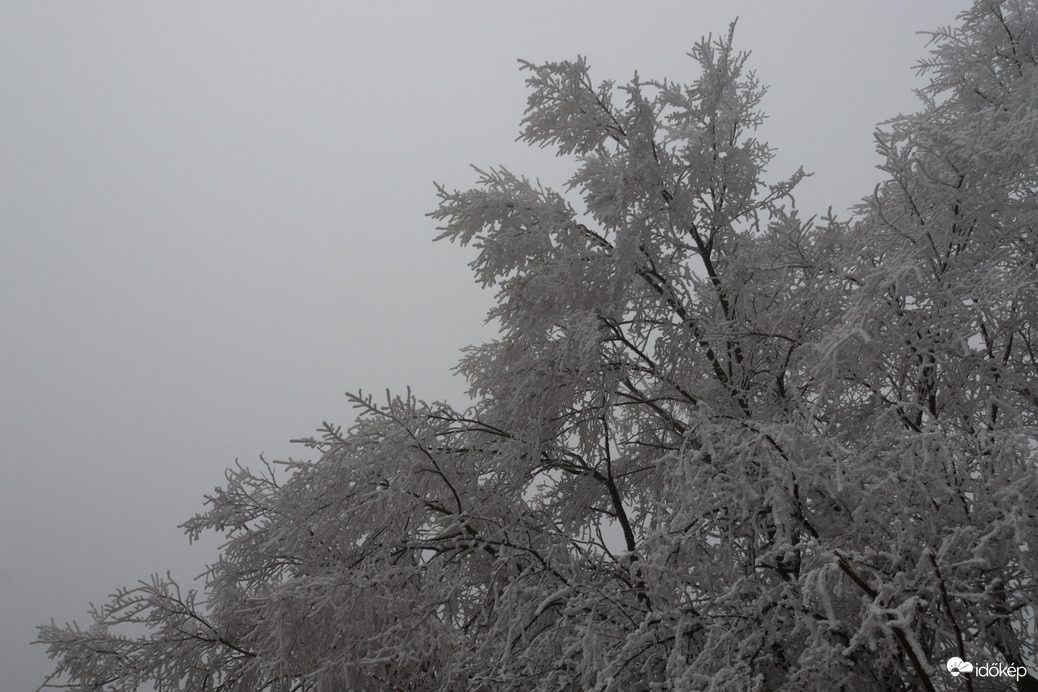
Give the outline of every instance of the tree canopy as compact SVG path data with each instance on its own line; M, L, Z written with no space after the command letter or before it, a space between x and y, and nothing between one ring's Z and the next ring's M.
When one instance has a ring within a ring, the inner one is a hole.
M466 411L405 396L351 396L360 416L348 431L327 423L307 444L319 458L232 469L185 529L192 538L213 530L227 540L198 593L160 575L114 594L87 626L47 624L38 635L58 664L48 685L78 690L270 690L908 690L1032 688L1035 677L955 679L944 665L949 658L1034 667L1038 589L1038 1L979 0L956 27L934 31L919 112L889 120L876 133L885 179L848 220L801 218L790 201L803 170L774 183L764 177L773 149L755 137L764 91L729 33L697 42L689 54L699 72L692 84L652 80L594 84L585 61L522 65L530 91L520 139L572 159L574 171L564 191L549 190L504 168L482 169L472 190L439 189L440 239L475 248L474 278L498 294L489 316L498 338L467 349L458 367L476 403Z

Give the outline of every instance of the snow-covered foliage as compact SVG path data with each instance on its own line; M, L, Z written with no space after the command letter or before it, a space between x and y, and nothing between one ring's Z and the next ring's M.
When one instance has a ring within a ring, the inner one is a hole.
M887 179L848 222L803 220L789 204L800 170L776 185L763 182L772 149L754 137L763 92L729 35L697 43L690 54L700 72L693 84L644 80L594 86L585 61L523 65L531 91L521 139L572 158L576 169L565 191L548 190L504 169L485 169L471 191L439 190L441 238L477 248L476 281L499 292L491 316L500 338L468 350L459 367L479 404L466 411L407 397L353 397L361 415L348 432L326 425L319 438L304 441L321 454L316 462L233 469L186 530L224 533L228 540L199 595L161 577L115 594L89 627L44 625L39 635L57 661L55 679L77 690L132 690L149 680L160 690L790 690L960 690L942 665L949 658L1023 665L1037 652L1038 548L1038 1L980 0L956 28L935 32L921 111L886 123L876 136Z

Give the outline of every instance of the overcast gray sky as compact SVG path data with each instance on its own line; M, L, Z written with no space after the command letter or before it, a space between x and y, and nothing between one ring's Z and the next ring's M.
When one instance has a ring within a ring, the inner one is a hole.
M780 152L770 168L776 180L801 165L814 173L797 197L805 213L843 212L879 180L871 138L875 122L915 109L913 64L925 54L923 30L951 23L966 0L834 0L520 3L24 2L0 1L0 690L32 690L50 669L42 647L29 647L37 623L87 620L87 605L158 570L190 580L215 556L215 539L189 548L178 524L193 514L235 459L307 457L287 440L309 434L324 420L351 422L344 391L413 388L419 398L461 400L465 384L449 376L460 347L482 339L481 322L491 299L469 280L469 252L430 242L436 231L424 214L436 207L433 179L460 188L475 180L469 165L502 165L552 184L567 177L565 162L514 143L526 96L516 58L539 61L588 56L596 80L663 77L688 81L695 76L686 52L700 35L723 32L738 15L736 38L769 91L765 137Z

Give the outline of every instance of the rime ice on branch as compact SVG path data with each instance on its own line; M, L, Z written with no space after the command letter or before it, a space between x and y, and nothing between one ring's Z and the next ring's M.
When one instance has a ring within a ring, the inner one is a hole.
M802 171L775 185L763 180L772 149L754 137L764 93L729 34L697 43L690 55L699 74L691 84L635 79L623 86L593 83L586 61L522 65L531 91L521 139L572 158L575 170L565 191L548 190L502 168L485 168L471 191L439 189L441 238L476 247L475 280L496 290L497 340L468 349L459 367L478 403L467 412L406 397L351 397L361 414L347 433L326 424L320 438L304 441L320 455L316 462L233 470L186 530L222 532L228 541L206 576L204 598L160 577L116 594L87 627L46 625L39 632L70 689L131 690L150 680L161 690L798 690L953 689L942 663L950 658L1034 666L1038 517L1038 189L1038 2L981 0L954 28L934 33L921 111L886 123L876 137L887 178L847 222L801 220L790 201Z

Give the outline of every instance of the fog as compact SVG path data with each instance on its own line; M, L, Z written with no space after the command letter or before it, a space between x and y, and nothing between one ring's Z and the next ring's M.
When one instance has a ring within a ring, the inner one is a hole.
M472 283L467 267L471 252L431 241L437 231L425 215L437 205L433 181L464 188L476 179L469 165L499 165L555 185L567 179L567 162L514 142L527 95L516 60L545 61L587 56L597 79L694 79L694 63L684 55L701 35L723 33L738 15L736 38L769 90L763 137L779 150L769 172L777 181L801 165L815 173L796 196L803 215L845 211L878 182L872 134L876 122L916 109L914 63L926 54L924 30L951 23L964 1L836 3L829 0L605 3L480 3L64 2L0 3L0 683L3 690L34 690L50 669L42 646L30 646L38 623L88 622L87 609L117 588L166 570L187 582L216 556L217 537L189 547L178 524L202 509L202 498L234 463L308 455L288 440L308 435L324 420L347 424L353 419L343 392L412 389L420 398L464 401L465 383L450 375L461 347L488 337L482 319L493 297Z

